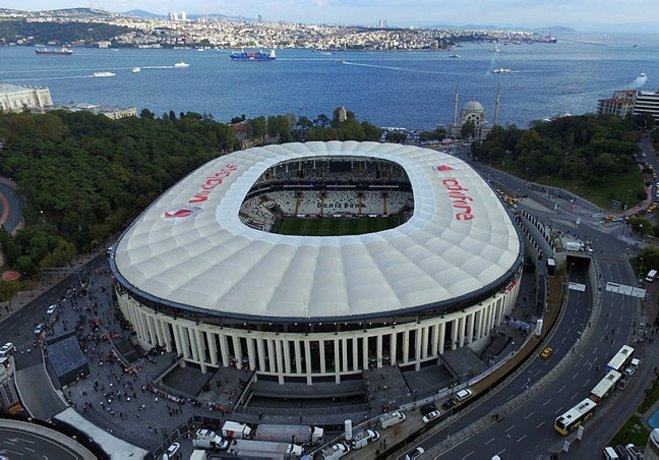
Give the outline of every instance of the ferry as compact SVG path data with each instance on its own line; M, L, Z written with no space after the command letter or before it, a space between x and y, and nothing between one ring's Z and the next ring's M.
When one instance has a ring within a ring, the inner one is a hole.
M494 73L500 74L501 73L510 73L512 69L506 68L501 67L501 68L494 69L493 72Z
M94 72L93 75L95 77L112 77L116 75L116 74L112 72L103 71L101 72Z
M190 66L190 64L183 61L181 61L174 64L174 68L178 69L185 68L189 68Z
M276 59L275 50L270 50L269 54L261 51L253 52L246 52L242 50L238 53L234 53L230 54L230 59L236 61L272 61Z
M55 49L43 48L35 49L35 53L38 55L63 55L67 56L73 54L73 51L69 48L68 48L64 46L60 49Z
M139 67L133 67L131 70L132 73L136 73L141 72L141 68Z

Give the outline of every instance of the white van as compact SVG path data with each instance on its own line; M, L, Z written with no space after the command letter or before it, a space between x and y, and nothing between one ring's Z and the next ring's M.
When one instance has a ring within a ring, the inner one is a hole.
M473 394L472 390L468 389L464 389L458 392L457 392L455 396L458 401L461 402L468 398Z
M383 429L385 429L389 427L397 424L403 422L406 418L405 414L398 411L394 411L389 413L381 415L378 419L379 426Z
M604 458L607 460L619 460L620 458L617 453L615 449L612 447L607 447L603 450Z
M651 270L650 270L645 278L645 281L648 282L652 282L656 279L657 275L657 270L653 269Z

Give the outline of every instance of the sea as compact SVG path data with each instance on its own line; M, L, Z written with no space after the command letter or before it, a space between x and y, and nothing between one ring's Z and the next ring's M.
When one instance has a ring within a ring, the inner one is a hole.
M486 110L488 122L493 120L497 88L500 92L499 124L527 127L532 121L566 113L579 114L596 111L598 99L609 97L617 89L634 89L656 91L659 86L659 35L584 33L566 33L558 37L558 43L504 44L482 43L467 43L448 51L324 52L300 49L278 49L276 62L233 62L228 55L235 50L157 49L113 49L75 48L72 56L37 56L31 46L0 46L0 82L48 87L56 106L69 103L136 107L139 112L146 107L158 116L171 110L177 114L188 111L212 115L215 120L224 122L244 114L247 118L291 113L313 119L322 113L331 116L335 107L344 106L362 120L367 120L379 126L429 130L452 121L456 88L459 95L459 107L472 99L480 102ZM94 72L113 72L113 77L94 77ZM174 64L182 61L191 65L187 68L175 68ZM511 72L494 73L501 67ZM141 68L139 73L130 72L135 66Z

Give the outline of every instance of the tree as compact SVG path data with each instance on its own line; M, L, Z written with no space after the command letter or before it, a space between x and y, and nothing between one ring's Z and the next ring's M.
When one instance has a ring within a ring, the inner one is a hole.
M466 139L475 137L476 131L475 124L473 120L468 120L463 123L463 124L461 128L461 136Z
M155 118L155 114L148 109L146 108L144 108L140 113L140 118L154 119Z

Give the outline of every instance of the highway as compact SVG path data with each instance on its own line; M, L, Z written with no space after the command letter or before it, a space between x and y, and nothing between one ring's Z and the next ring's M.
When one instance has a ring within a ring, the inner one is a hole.
M502 458L542 458L561 451L567 438L570 442L575 435L564 437L553 429L554 419L586 397L604 375L605 365L621 346L629 343L634 327L641 323L639 299L606 291L604 287L608 281L633 286L638 284L627 260L635 242L627 232L625 224L605 224L601 222L602 212L591 204L568 194L557 194L554 190L531 187L523 180L477 165L473 165L495 186L517 195L527 195L520 207L554 229L591 242L599 273L596 290L602 298L598 310L592 312L591 287L586 278L583 263L574 263L569 267L570 281L587 284L585 292L570 290L565 310L547 344L555 350L551 359L533 358L511 383L421 443L427 453L424 458L452 459L487 458L497 454ZM584 439L570 444L568 453L561 454L561 458L600 458L602 450L639 403L643 392L653 377L654 365L658 357L657 346L637 348L637 354L642 360L641 367L625 390L617 392L604 401L593 419L585 425ZM512 400L519 401L518 408L500 415L496 409ZM459 432L469 426L472 433L457 440ZM590 321L590 332L581 339L581 333ZM541 378L543 383L535 385ZM492 417L496 412L498 419Z

